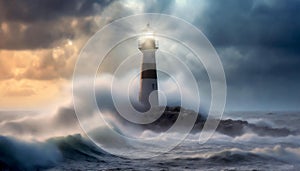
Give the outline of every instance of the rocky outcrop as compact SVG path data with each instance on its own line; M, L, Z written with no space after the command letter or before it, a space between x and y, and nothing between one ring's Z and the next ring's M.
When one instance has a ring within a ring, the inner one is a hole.
M240 120L227 119L225 120L219 120L219 124L216 130L218 132L232 137L244 135L243 134L250 131L259 135L260 136L267 136L282 137L290 135L296 135L300 133L290 130L286 128L274 128L266 126L261 126L250 123L246 121ZM204 125L207 119L200 114L193 111L189 110L179 107L166 107L164 112L159 119L152 123L148 124L142 126L143 128L158 132L162 132L167 130L175 123L178 117L180 111L186 115L193 115L197 114L197 118L194 126L191 133L196 133L202 130Z

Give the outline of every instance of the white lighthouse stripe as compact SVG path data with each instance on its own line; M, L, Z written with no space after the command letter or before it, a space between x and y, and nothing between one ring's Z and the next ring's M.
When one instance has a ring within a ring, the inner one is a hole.
M154 63L143 63L142 65L142 69L143 71L152 69L156 69L156 64Z
M157 83L157 79L142 79L141 82L141 86L140 93L141 91L139 98L140 102L141 102L145 105L149 105L149 95L152 93L154 93L153 96L155 100L153 105L159 106L158 105L158 92L156 91L154 91L158 89Z
M145 51L141 51L143 52L143 63L156 63L155 58L155 51L153 50L149 50Z

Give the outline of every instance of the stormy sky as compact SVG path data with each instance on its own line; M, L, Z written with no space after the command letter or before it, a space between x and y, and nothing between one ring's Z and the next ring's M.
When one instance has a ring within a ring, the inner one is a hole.
M160 13L172 15L186 20L194 25L204 33L216 49L224 66L228 88L226 110L300 110L300 104L300 27L300 1L294 0L285 1L279 0L246 0L186 1L182 0L172 1L161 1L157 0L141 1L128 0L118 1L76 0L72 1L50 0L41 1L35 0L13 1L0 0L0 108L25 108L29 106L33 107L63 101L66 96L70 94L70 83L75 63L80 50L89 38L104 25L119 18L135 14L148 13Z

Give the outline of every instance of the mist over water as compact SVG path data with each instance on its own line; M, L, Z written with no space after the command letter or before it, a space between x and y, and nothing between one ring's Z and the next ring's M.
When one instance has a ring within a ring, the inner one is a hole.
M300 161L300 147L299 124L300 118L298 113L272 113L256 112L226 113L223 118L225 119L240 120L246 121L259 127L260 131L266 131L272 128L287 129L293 131L293 134L280 135L275 133L264 135L260 135L256 132L250 129L243 129L242 134L234 136L220 132L216 132L212 138L204 144L199 144L199 138L200 130L196 130L188 136L184 142L170 151L163 154L158 152L156 157L148 159L141 159L135 160L117 157L106 152L91 141L81 129L77 120L73 106L67 103L51 113L2 111L0 126L0 168L8 168L12 170L23 170L46 169L55 170L72 169L76 168L84 170L89 169L135 169L142 170L147 169L151 170L164 169L187 169L220 170L224 169L241 170L296 170L300 168L298 164ZM88 111L86 120L90 125L90 130L95 130L102 143L100 146L121 153L137 152L139 148L141 156L145 152L141 149L153 149L151 153L155 153L159 147L154 144L137 144L127 138L122 138L114 136L116 132L130 137L143 139L151 137L159 137L163 145L177 140L181 132L173 132L166 136L159 132L148 129L128 126L123 124L117 116L113 107L110 94L109 81L111 81L111 76L107 75L99 80L96 84L101 84L96 91L99 103L105 104L100 109L105 122L99 120L99 116L98 109ZM84 99L81 99L81 107L87 107ZM79 89L84 95L84 81ZM111 130L104 125L109 123ZM119 95L122 97L121 90ZM230 123L228 127L230 130Z
M5 131L7 136L0 136L0 164L1 168L8 168L14 170L24 170L43 169L58 170L76 168L84 170L88 168L93 169L133 169L147 169L151 170L164 169L190 169L219 170L225 169L240 170L296 170L300 168L299 164L300 160L300 135L277 136L261 136L249 130L242 135L233 137L220 133L216 133L206 144L198 144L199 132L190 134L184 142L174 149L155 158L134 160L122 158L109 154L98 147L89 140L83 133L79 134L68 133L64 134L62 129L69 130L60 126L61 136L58 138L56 133L52 134L46 129L41 129L45 134L48 132L48 138L44 138L39 140L35 140L31 137L38 137L39 134L35 134L32 128L39 128L34 121L10 116L11 121L1 122L1 132ZM247 120L251 123L263 126L269 126L281 128L287 127L294 130L299 130L299 125L295 122L291 124L290 119L299 120L298 113L290 113L288 118L283 113L264 113L260 112L250 114L243 118L243 115L233 114L226 114L226 118ZM127 152L131 142L126 139L118 139L110 134L110 130L106 130L103 126L102 132L103 138L107 140L106 148L116 148L114 150ZM146 130L142 132L136 131L136 137L143 138L157 136L161 134L150 130ZM51 117L54 120L48 122L57 126L59 122L57 115L61 115L64 111L67 113L71 111L65 109L61 109ZM13 121L18 123L19 127L23 128L27 127L32 129L26 129L22 132L17 132L15 127L6 126ZM179 133L173 133L170 139L162 139L166 142L175 140ZM40 122L38 114L35 121ZM146 146L142 148L153 148L150 146ZM27 135L33 134L35 136L20 136ZM116 131L122 132L122 128ZM260 116L259 120L255 119ZM277 117L269 117L273 115Z

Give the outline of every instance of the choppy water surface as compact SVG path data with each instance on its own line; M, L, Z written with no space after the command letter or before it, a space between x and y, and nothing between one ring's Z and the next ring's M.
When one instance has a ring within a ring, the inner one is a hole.
M39 169L52 170L103 170L107 169L138 170L238 170L300 170L300 135L290 135L281 137L259 136L250 131L240 136L231 137L217 132L206 144L199 144L197 140L200 134L192 134L179 146L165 154L149 159L140 159L136 160L117 157L109 154L102 150L96 147L89 141L81 135L72 135L56 138L52 138L44 142L23 142L11 137L0 136L0 169L21 170L35 170ZM225 118L241 119L259 125L280 128L284 127L294 131L299 131L300 116L299 113L254 113L243 115L248 117L238 118L234 116L243 116L232 113L224 115Z

